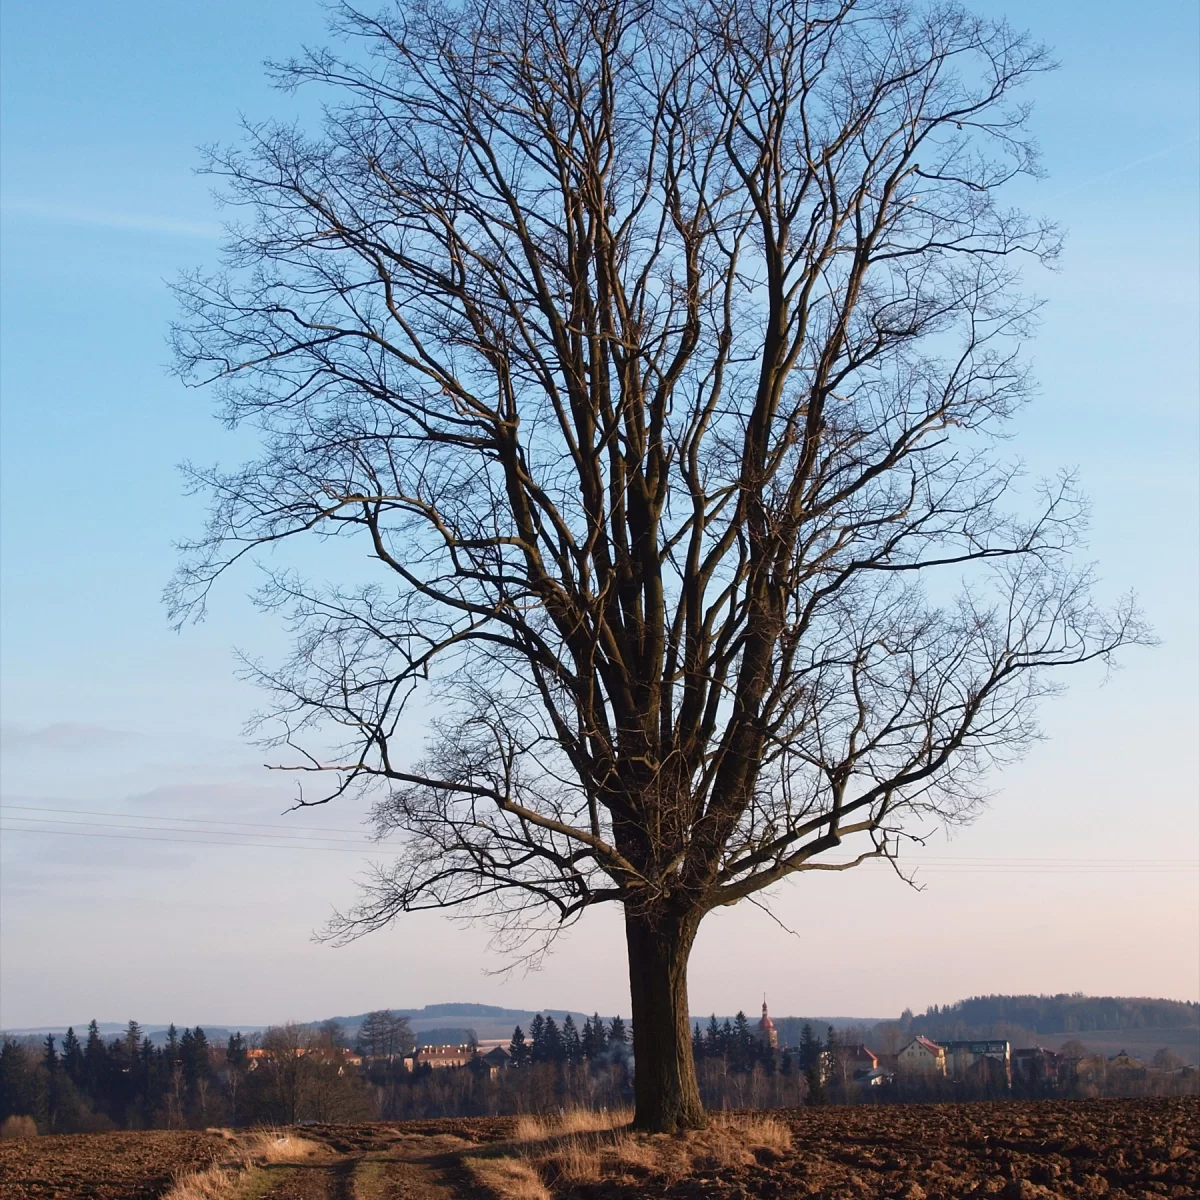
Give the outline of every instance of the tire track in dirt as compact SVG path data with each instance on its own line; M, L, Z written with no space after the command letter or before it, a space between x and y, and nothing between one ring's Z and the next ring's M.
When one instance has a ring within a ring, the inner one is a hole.
M445 1181L450 1159L442 1140L380 1131L363 1140L342 1132L306 1131L306 1136L323 1143L338 1158L279 1167L281 1178L263 1195L262 1200L462 1200L468 1194Z

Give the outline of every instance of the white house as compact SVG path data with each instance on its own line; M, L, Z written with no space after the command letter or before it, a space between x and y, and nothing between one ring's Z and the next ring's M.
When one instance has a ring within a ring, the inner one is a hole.
M897 1068L903 1072L945 1076L946 1072L946 1058L944 1049L935 1042L918 1035L897 1054Z

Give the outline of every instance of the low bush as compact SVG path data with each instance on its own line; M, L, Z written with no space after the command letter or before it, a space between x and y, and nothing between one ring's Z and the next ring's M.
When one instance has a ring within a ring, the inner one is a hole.
M5 1139L30 1138L38 1136L37 1126L33 1118L26 1115L10 1115L0 1125L0 1138Z

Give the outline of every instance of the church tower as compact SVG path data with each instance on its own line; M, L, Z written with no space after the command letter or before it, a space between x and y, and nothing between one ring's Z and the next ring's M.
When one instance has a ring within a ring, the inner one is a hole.
M769 1016L767 1002L764 994L761 1019L758 1025L758 1038L763 1045L771 1049L777 1049L778 1043L778 1035L775 1027Z

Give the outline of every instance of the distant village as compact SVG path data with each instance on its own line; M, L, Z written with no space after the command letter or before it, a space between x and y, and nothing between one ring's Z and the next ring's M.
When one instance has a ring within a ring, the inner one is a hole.
M806 1025L797 1045L782 1045L764 997L761 1017L751 1029L742 1014L720 1026L714 1017L707 1035L697 1024L693 1040L696 1057L733 1057L744 1066L760 1065L786 1073L791 1069L805 1076L811 1093L826 1085L838 1085L842 1093L904 1083L947 1081L967 1087L972 1093L991 1094L1017 1086L1027 1092L1053 1092L1097 1074L1122 1076L1128 1084L1162 1073L1195 1075L1195 1069L1173 1061L1146 1063L1126 1051L1096 1059L1080 1042L1076 1053L1039 1045L1013 1047L1005 1038L936 1040L916 1034L891 1054L874 1050L862 1042L842 1042L831 1026L824 1042ZM577 1063L616 1058L633 1062L629 1034L619 1017L606 1025L599 1015L587 1019L580 1034L569 1013L562 1023L537 1015L528 1037L519 1025L510 1039L488 1038L453 1044L417 1044L409 1052L378 1055L358 1048L338 1050L342 1066L369 1070L387 1065L412 1075L452 1068L469 1068L496 1078L501 1071L544 1063ZM267 1049L248 1050L252 1062L270 1054Z
M479 1005L445 1005L429 1015L383 1010L305 1025L290 1023L251 1033L184 1028L146 1031L135 1021L106 1036L93 1020L80 1038L71 1027L61 1035L4 1034L0 1042L0 1120L30 1119L40 1132L102 1132L109 1129L200 1128L308 1121L401 1120L429 1117L504 1115L575 1108L610 1111L629 1106L635 1069L631 1029L622 1018L505 1010ZM1147 1057L1091 1049L1071 1034L1054 1048L1008 1037L946 1038L938 1031L991 1024L995 1033L1028 1028L1012 1017L1033 1016L1085 1037L1118 1029L1159 1032L1187 1053L1197 1007L1177 1002L1067 997L981 997L872 1026L814 1027L815 1022L771 1017L764 996L760 1019L710 1017L693 1026L692 1047L701 1099L709 1110L1038 1097L1179 1096L1200 1094L1200 1072L1164 1044ZM482 1038L470 1027L413 1029L409 1016L421 1022L478 1017Z

